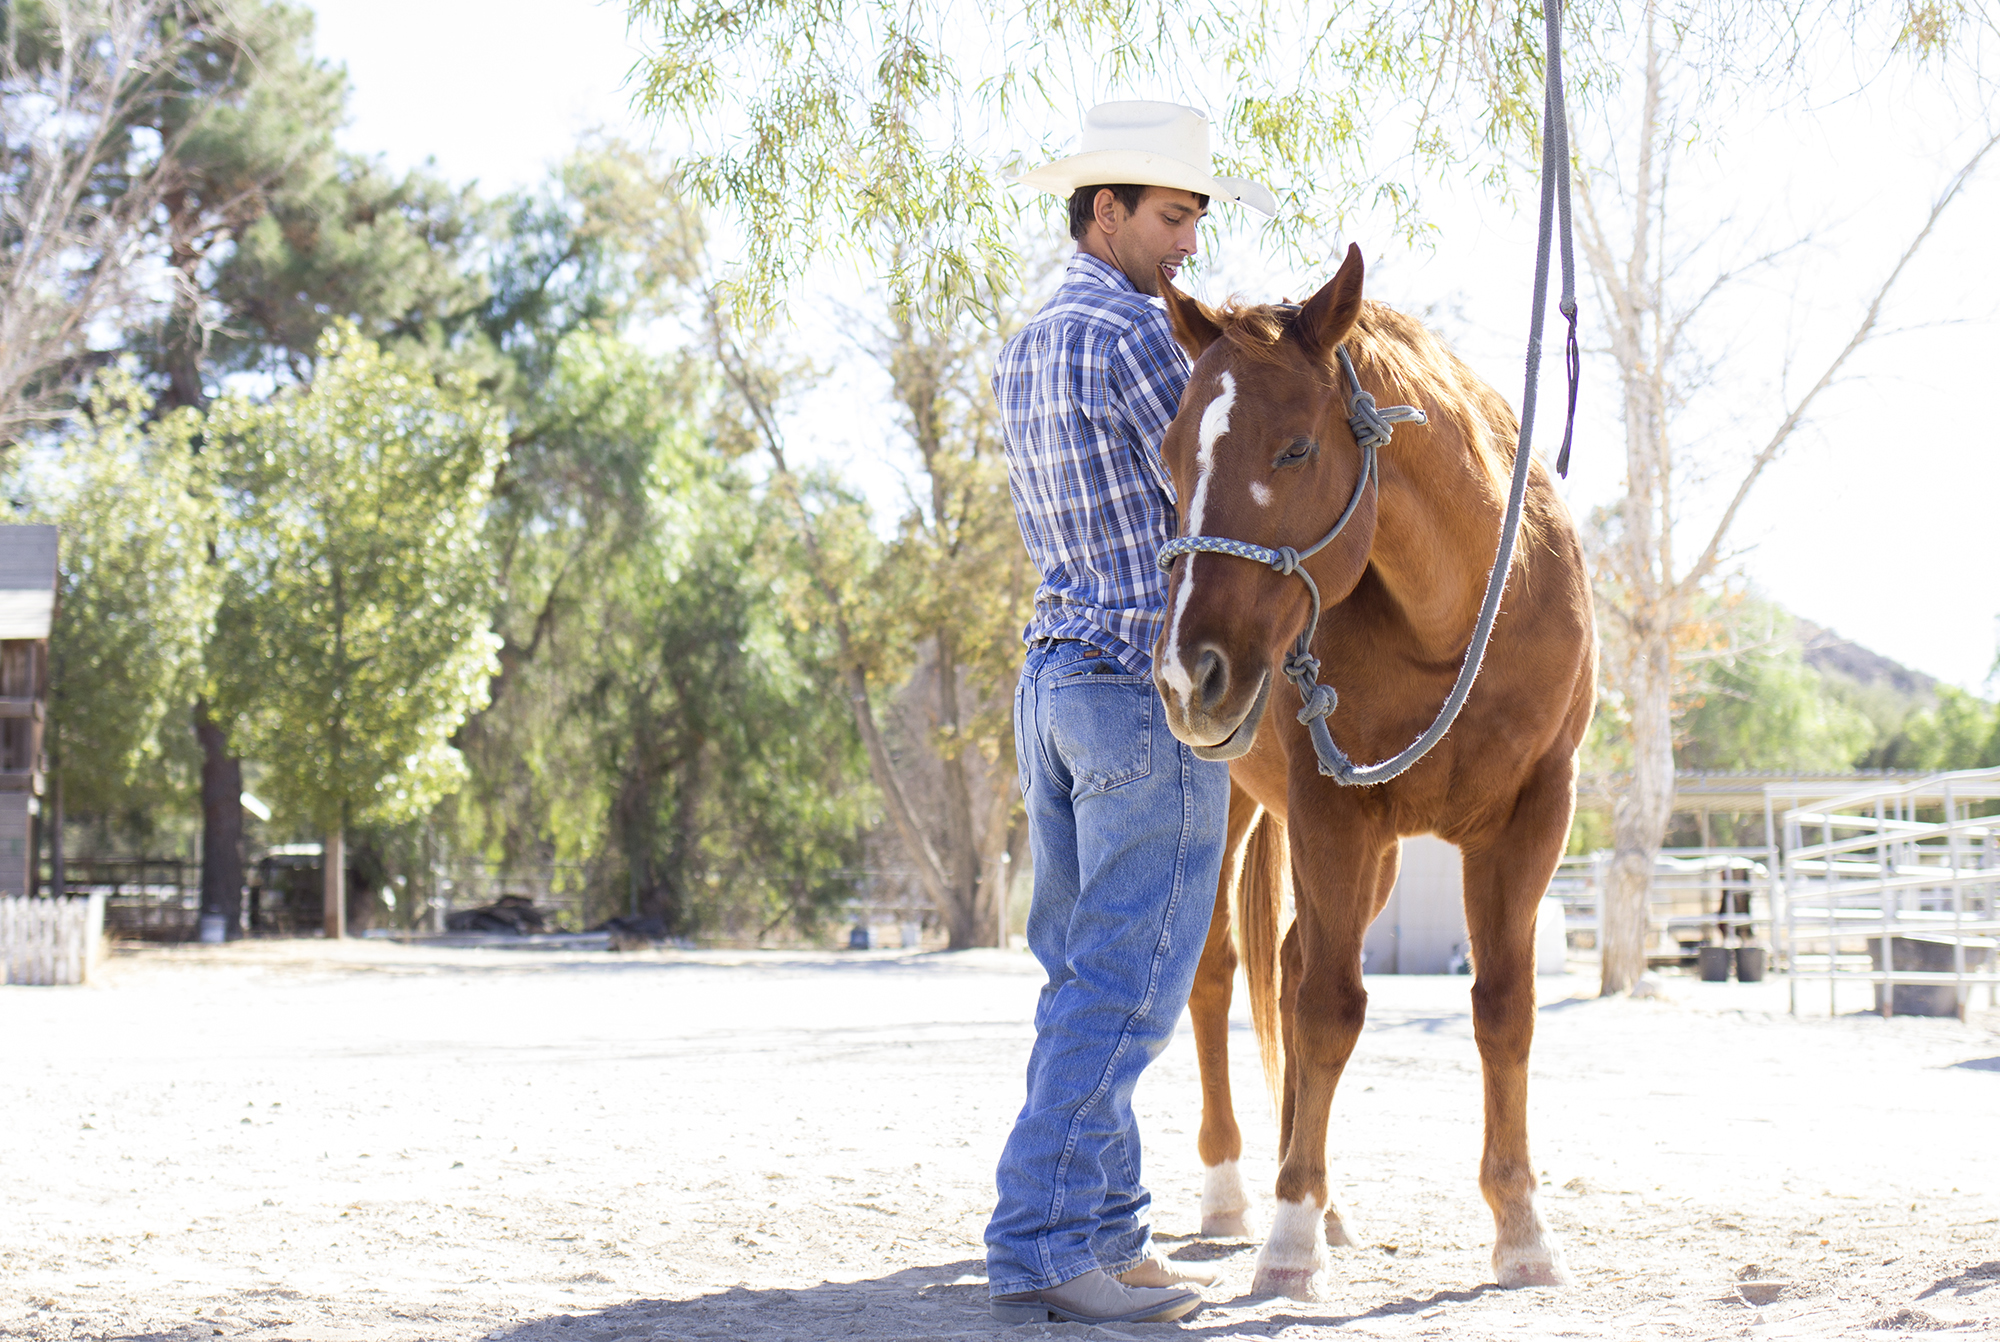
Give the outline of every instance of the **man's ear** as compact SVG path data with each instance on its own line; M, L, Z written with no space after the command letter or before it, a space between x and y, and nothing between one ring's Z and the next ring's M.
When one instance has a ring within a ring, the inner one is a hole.
M1221 328L1213 312L1197 299L1178 290L1163 270L1161 276L1161 295L1165 302L1173 336L1193 361L1221 336Z
M1351 244L1337 274L1308 301L1294 322L1292 329L1314 362L1324 362L1330 359L1336 346L1348 335L1357 321L1362 299L1364 265L1357 245Z
M1092 203L1092 213L1099 230L1108 235L1115 235L1130 215L1110 187L1099 187Z

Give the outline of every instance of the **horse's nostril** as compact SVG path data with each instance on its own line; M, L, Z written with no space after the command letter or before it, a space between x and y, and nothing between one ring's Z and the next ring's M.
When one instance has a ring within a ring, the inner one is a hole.
M1204 710L1213 710L1228 692L1230 678L1227 662L1214 648L1202 650L1191 677L1195 699Z

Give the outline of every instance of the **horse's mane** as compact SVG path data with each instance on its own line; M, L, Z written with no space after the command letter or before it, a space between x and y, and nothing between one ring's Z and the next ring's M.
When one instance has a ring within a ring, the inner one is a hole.
M1407 403L1423 407L1435 420L1440 414L1458 433L1472 455L1502 494L1506 492L1519 420L1507 400L1420 321L1374 300L1364 300L1355 326L1345 341L1363 386L1380 405ZM1285 347L1300 309L1292 305L1251 304L1233 297L1214 315L1224 338L1241 356L1265 364L1295 366ZM1319 372L1328 390L1345 388L1331 360ZM1538 529L1540 508L1530 507L1526 520L1530 529Z

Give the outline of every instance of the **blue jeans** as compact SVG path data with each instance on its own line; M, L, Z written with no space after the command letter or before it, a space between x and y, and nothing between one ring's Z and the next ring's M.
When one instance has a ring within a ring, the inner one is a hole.
M1048 976L1038 999L1026 1101L999 1159L997 1207L987 1230L989 1290L994 1295L1045 1289L1100 1267L1116 1274L1151 1255L1150 1196L1141 1181L1141 1153L1131 1101L1139 1075L1170 1041L1187 1001L1210 921L1224 843L1229 788L1227 764L1199 760L1170 733L1151 678L1130 675L1113 659L1074 641L1031 647L1015 700L1016 748L1034 858L1034 891L1027 940Z

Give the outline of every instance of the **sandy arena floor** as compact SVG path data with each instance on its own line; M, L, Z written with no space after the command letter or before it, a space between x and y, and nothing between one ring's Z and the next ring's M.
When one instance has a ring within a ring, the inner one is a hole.
M0 1336L38 1339L764 1339L989 1337L981 1238L994 1156L1018 1100L1036 972L1026 955L536 954L301 942L121 954L88 989L0 988L0 1110L5 1188L0 1227ZM1012 1337L1393 1338L1788 1338L2000 1335L2000 1014L1958 1021L1825 1014L1785 1016L1785 986L1671 983L1672 1001L1586 1001L1587 979L1544 980L1531 1104L1546 1207L1579 1278L1574 1288L1504 1293L1489 1285L1490 1219L1474 1185L1480 1111L1465 978L1372 978L1369 1026L1335 1108L1335 1171L1368 1247L1338 1251L1323 1303L1247 1298L1254 1244L1198 1241L1195 1062L1186 1027L1139 1091L1161 1237L1179 1255L1219 1261L1229 1275L1187 1325L1022 1328ZM1274 1135L1246 1026L1234 1058L1254 1188L1270 1188Z

